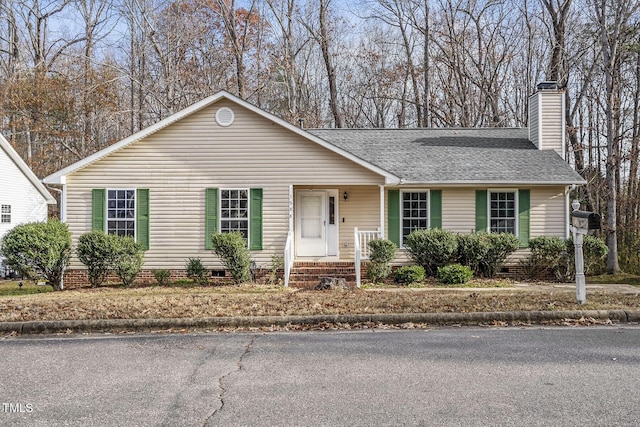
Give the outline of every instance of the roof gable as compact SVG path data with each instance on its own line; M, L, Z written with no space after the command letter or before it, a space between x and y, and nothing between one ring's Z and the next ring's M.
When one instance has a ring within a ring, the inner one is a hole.
M51 194L18 154L4 137L0 133L0 148L5 154L16 166L25 177L42 196L46 200L47 204L56 204L55 200Z
M147 137L165 128L178 121L199 111L224 99L241 106L300 136L344 157L369 170L384 177L387 183L399 183L399 178L385 170L364 160L350 152L332 144L293 125L247 102L224 91L220 91L214 95L204 99L193 105L162 120L157 123L134 134L67 167L44 178L45 183L65 184L66 176L84 168L91 164Z

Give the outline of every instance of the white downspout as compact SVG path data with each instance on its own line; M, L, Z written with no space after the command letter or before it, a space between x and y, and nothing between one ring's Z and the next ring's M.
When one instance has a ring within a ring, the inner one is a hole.
M385 229L384 225L385 221L385 189L384 185L379 185L380 195L380 223L379 227L380 231L380 237L381 239L385 239Z
M61 222L66 223L67 221L67 187L65 183L62 187L60 206L60 218Z

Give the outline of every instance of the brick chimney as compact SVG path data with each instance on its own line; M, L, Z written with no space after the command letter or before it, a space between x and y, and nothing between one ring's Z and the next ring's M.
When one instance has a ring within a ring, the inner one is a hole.
M557 83L552 81L538 83L536 92L529 97L528 116L529 139L539 150L555 150L565 160L565 104L564 89L559 89Z

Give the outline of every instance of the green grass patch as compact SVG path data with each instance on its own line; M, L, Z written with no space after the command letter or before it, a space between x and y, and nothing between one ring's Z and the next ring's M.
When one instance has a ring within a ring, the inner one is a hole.
M9 281L5 282L0 282L0 296L14 296L35 294L42 293L52 292L53 288L49 285L38 285L34 282L30 281ZM22 286L19 284L22 283Z
M586 277L586 282L589 284L626 284L635 286L640 288L640 275L624 274L617 274L616 275L606 274L595 276L590 276Z

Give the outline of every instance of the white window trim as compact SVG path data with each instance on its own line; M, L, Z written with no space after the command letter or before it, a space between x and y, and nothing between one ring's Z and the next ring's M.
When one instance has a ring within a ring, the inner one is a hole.
M519 238L519 189L509 188L495 188L487 190L487 229L488 233L492 233L491 228L491 193L505 193L507 192L514 193L514 212L515 216L514 223L514 235Z
M109 199L109 191L134 191L134 216L133 220L134 224L134 235L132 236L137 242L137 230L138 232L137 223L137 207L138 203L137 196L137 188L105 188L105 194L104 229L105 234L109 234L108 229L109 216L108 215L109 209L108 205Z
M218 196L218 221L217 228L221 234L222 232L222 191L247 191L247 219L246 217L247 225L247 245L251 244L250 243L251 221L251 188L227 188L219 187Z
M407 193L421 193L426 192L427 196L427 229L431 229L431 216L430 189L418 188L414 188L412 189L408 188L400 190L400 207L399 205L400 213L399 228L400 244L400 248L403 249L404 247L403 222L404 224L404 208L403 210L404 194Z

